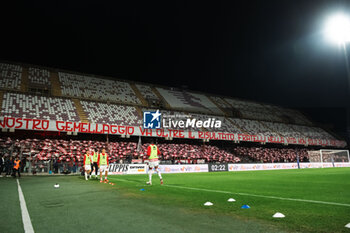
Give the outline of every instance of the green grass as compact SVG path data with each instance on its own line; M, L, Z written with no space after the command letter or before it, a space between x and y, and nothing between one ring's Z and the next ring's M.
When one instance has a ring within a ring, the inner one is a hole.
M100 184L97 180L84 181L82 177L73 176L67 177L58 176L42 177L23 177L20 181L35 232L196 232L350 232L345 226L350 220L350 206L342 206L284 200L250 196L250 194L291 198L350 204L350 168L332 168L330 169L314 169L292 170L212 173L172 174L163 174L165 184L161 186L157 175L153 175L153 186L145 186L148 175L109 176L110 180L117 185ZM0 220L0 232L23 232L17 188L15 180L7 178L0 178L0 200L6 199L6 203L1 203ZM271 216L276 212L281 212L287 216L283 219L275 219ZM214 206L206 207L202 205L207 201L213 202ZM239 208L244 204L248 204L252 208L246 209ZM61 185L60 189L54 189L53 185L57 182ZM234 203L226 202L229 197L236 199ZM5 215L11 211L11 217L8 221ZM226 193L214 192L216 191L232 192ZM244 193L249 195L241 195L236 193Z
M18 190L16 181L12 178L8 178L2 177L0 180L0 232L24 232L22 226L22 220L19 201Z

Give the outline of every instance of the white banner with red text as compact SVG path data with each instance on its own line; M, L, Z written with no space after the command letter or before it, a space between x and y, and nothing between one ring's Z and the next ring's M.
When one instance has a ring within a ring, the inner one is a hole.
M207 172L209 171L208 166L208 164L191 164L173 165L166 165L160 164L159 167L161 173L184 173L203 172Z
M287 144L312 145L339 147L346 147L346 141L322 139L301 138L283 137L274 137L262 135L252 135L217 132L207 132L186 130L156 129L145 129L141 126L127 126L103 124L57 121L21 118L3 117L0 120L0 128L5 129L10 129L10 131L18 129L25 130L52 131L85 133L123 135L128 136L142 136L153 137L197 139L220 140L233 141L237 142L242 141Z

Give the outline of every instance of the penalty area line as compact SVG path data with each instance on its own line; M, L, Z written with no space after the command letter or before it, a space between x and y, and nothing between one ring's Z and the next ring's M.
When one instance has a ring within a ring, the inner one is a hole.
M218 193L231 194L245 196L257 197L264 198L274 199L291 201L304 202L308 203L323 204L328 205L341 206L350 207L350 204L341 203L331 202L320 201L303 199L291 198L281 197L273 196L261 195L257 194L241 193L232 192L219 190L215 190L200 188L187 187L183 186L178 186L172 185L166 184L168 185L163 185L165 186L175 188L185 189L192 190L201 191Z
M21 209L23 225L24 227L24 232L27 233L34 233L34 231L30 218L27 208L23 193L18 179L16 179L17 181L19 197Z

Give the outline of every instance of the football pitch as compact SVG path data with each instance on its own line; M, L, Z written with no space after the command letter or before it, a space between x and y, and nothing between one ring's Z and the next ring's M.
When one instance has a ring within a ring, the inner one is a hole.
M153 174L153 186L147 186L148 175L109 176L109 180L116 185L102 184L96 179L85 181L81 176L26 176L19 179L34 232L350 232L344 225L350 223L350 168L325 168L315 169L265 171L177 174L163 174L164 185L160 185L158 176ZM24 232L19 194L17 181L12 178L0 178L0 232L6 233L15 232ZM276 219L271 216L277 212L283 213L285 218ZM213 206L204 206L204 202L212 202ZM242 209L241 205L249 205L250 209ZM228 202L228 198L234 198L236 202ZM57 189L53 188L56 183L61 186Z

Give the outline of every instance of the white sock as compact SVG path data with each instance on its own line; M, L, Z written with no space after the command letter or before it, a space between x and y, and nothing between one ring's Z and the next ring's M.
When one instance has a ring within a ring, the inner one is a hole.
M153 181L152 180L152 176L153 170L149 170L149 182Z
M162 180L162 177L159 169L157 169L158 177L159 175L160 180Z
M87 179L87 172L85 172L85 179Z

